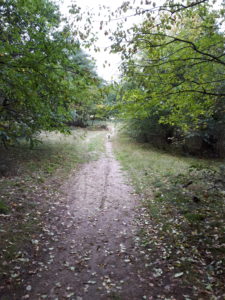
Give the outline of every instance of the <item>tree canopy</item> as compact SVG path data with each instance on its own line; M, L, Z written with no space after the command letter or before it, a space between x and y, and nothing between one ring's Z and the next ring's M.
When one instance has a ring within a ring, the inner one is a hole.
M99 79L95 72L93 63L84 52L81 48L79 40L70 29L65 19L62 19L58 7L52 2L48 0L2 0L0 6L0 37L1 41L0 48L0 83L1 87L0 96L0 137L4 143L15 142L18 137L24 136L28 139L32 140L34 133L44 130L54 130L67 131L65 124L71 117L70 108L82 101L81 94L90 90L90 86L99 84Z
M163 111L160 117L160 122L181 126L185 130L191 127L198 127L202 120L212 115L221 103L225 96L224 83L225 78L224 41L225 43L222 24L224 20L224 9L213 10L208 1L189 1L183 2L167 1L161 6L156 8L153 2L146 1L146 5L153 5L152 9L137 8L135 14L145 14L145 19L141 24L133 26L127 31L119 27L113 36L114 43L112 47L112 51L121 51L123 60L123 81L135 82L133 89L129 89L123 96L123 107L128 113L133 111L133 116L146 117L153 109L156 113ZM126 10L129 5L127 1Z
M83 121L91 116L108 116L108 106L111 111L129 119L144 120L152 120L160 124L177 128L185 134L210 127L225 128L223 115L225 94L224 21L225 10L222 4L216 7L209 0L185 1L166 0L161 6L149 0L137 2L126 1L114 12L108 15L108 19L99 20L100 27L111 40L111 51L121 53L122 63L122 75L119 85L104 87L104 82L96 75L94 63L82 49L81 44L87 48L96 41L92 28L93 16L91 11L83 13L74 3L70 10L71 17L70 22L61 16L58 7L49 0L3 0L0 5L0 28L1 32L0 59L0 113L0 138L5 143L15 142L18 137L24 136L32 141L34 134L42 130L59 130L65 132L69 129L65 126L77 114ZM127 27L124 22L139 15L139 21ZM107 27L111 21L119 21L117 28L114 32ZM82 19L83 26L78 25Z

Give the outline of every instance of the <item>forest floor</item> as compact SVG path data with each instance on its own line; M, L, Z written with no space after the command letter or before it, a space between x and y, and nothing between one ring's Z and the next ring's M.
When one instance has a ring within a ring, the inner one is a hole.
M26 175L20 183L16 176L9 178L10 189L6 188L1 181L5 197L11 198L10 206L16 210L7 212L7 207L2 205L4 222L1 230L2 236L2 248L1 263L3 270L1 274L0 293L0 300L21 300L26 299L37 300L41 299L60 300L66 299L75 300L137 300L146 299L150 300L161 299L175 300L210 299L223 299L222 291L218 289L217 296L212 290L211 286L205 289L190 279L192 275L178 263L194 264L198 261L182 261L182 259L190 259L194 256L184 256L177 243L175 257L167 251L163 237L157 234L157 229L143 201L143 191L138 190L137 186L132 187L131 183L112 151L116 144L106 137L106 132L95 131L87 133L85 138L81 141L70 144L68 155L60 158L60 150L65 151L65 146L54 153L52 162L46 166L48 175L46 178L46 169L41 171L33 170L30 176ZM197 269L203 273L199 276L207 275L203 267ZM63 174L67 169L69 175L65 181ZM115 154L120 160L119 146ZM16 226L8 233L13 221ZM63 171L56 171L61 163ZM72 151L76 153L75 157L70 157ZM153 198L153 193L149 193L148 198ZM23 197L28 207L24 208ZM174 232L175 238L178 233ZM171 245L170 251L174 250Z

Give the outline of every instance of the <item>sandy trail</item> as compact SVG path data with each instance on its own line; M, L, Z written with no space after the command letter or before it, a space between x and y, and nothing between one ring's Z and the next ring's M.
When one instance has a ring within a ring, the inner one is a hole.
M85 164L76 175L71 177L65 188L67 195L67 203L66 210L58 217L57 228L59 237L51 251L49 266L39 273L34 275L30 283L32 290L27 292L27 299L49 299L60 300L65 299L88 300L111 299L123 300L130 299L145 299L146 283L141 274L143 267L140 256L137 251L136 227L134 221L137 202L133 190L126 181L125 177L113 155L111 142L106 140L106 151L98 160Z

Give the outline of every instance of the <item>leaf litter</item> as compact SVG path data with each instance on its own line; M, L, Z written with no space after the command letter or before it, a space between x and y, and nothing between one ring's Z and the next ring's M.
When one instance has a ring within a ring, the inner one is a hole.
M175 224L171 232L174 238L173 245L168 245L167 241L159 233L163 232L162 224L152 224L148 211L145 207L137 207L137 195L127 184L121 184L125 180L111 154L110 145L108 143L109 158L100 158L101 166L98 165L99 161L85 165L77 176L72 176L65 188L68 195L53 190L52 183L44 187L44 195L41 186L31 188L47 200L45 206L46 210L38 209L35 215L42 216L39 233L30 234L30 248L23 251L18 251L16 258L11 260L12 271L5 278L0 291L10 291L13 299L21 295L21 299L106 299L112 299L116 297L124 299L176 299L221 299L219 298L211 298L213 285L215 285L215 268L218 273L222 266L222 261L214 261L210 265L211 278L207 271L208 281L207 289L200 292L189 285L182 279L192 275L182 268L184 264L193 264L193 271L199 272L199 251L195 247L187 248L185 237L182 237L180 229L184 220L171 216L169 222ZM97 190L86 190L90 182L94 187L98 185L103 187L91 201ZM106 193L104 206L99 210L102 192ZM28 212L24 217L24 222L36 216ZM99 174L90 170L101 170L105 176L98 178ZM198 230L194 229L191 235L199 238ZM88 173L94 177L87 184ZM203 260L201 266L209 267ZM2 265L9 267L9 260ZM129 201L129 205L124 205L124 201ZM215 237L215 242L219 240L219 235ZM177 260L171 260L173 256L177 256ZM119 176L114 183L113 179L115 176ZM111 186L112 180L114 184L113 190ZM121 185L125 189L121 192ZM20 287L24 285L24 292ZM79 176L83 180L79 182ZM54 197L54 205L51 204ZM84 189L80 188L83 183ZM116 189L120 190L116 193Z

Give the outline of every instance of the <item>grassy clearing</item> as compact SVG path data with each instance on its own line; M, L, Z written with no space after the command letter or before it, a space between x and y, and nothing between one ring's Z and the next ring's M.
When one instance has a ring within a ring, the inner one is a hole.
M72 170L76 168L82 163L97 159L104 150L105 131L100 131L74 130L71 135L67 136L58 133L44 134L40 134L41 143L31 151L25 144L16 148L4 149L0 149L0 169L1 173L0 180L0 263L1 267L0 272L0 299L1 297L1 290L7 287L11 290L12 286L20 285L22 276L24 271L30 264L33 256L38 255L39 247L35 242L38 235L43 229L43 217L47 214L49 207L61 199L60 187Z
M116 155L123 167L129 174L138 193L141 197L144 206L143 223L140 232L144 247L160 249L162 259L170 271L174 270L175 277L181 280L180 284L191 287L192 299L225 299L225 227L224 223L225 201L225 195L224 164L220 161L206 160L180 157L154 150L145 145L136 143L122 134L118 139L114 140L114 147Z

